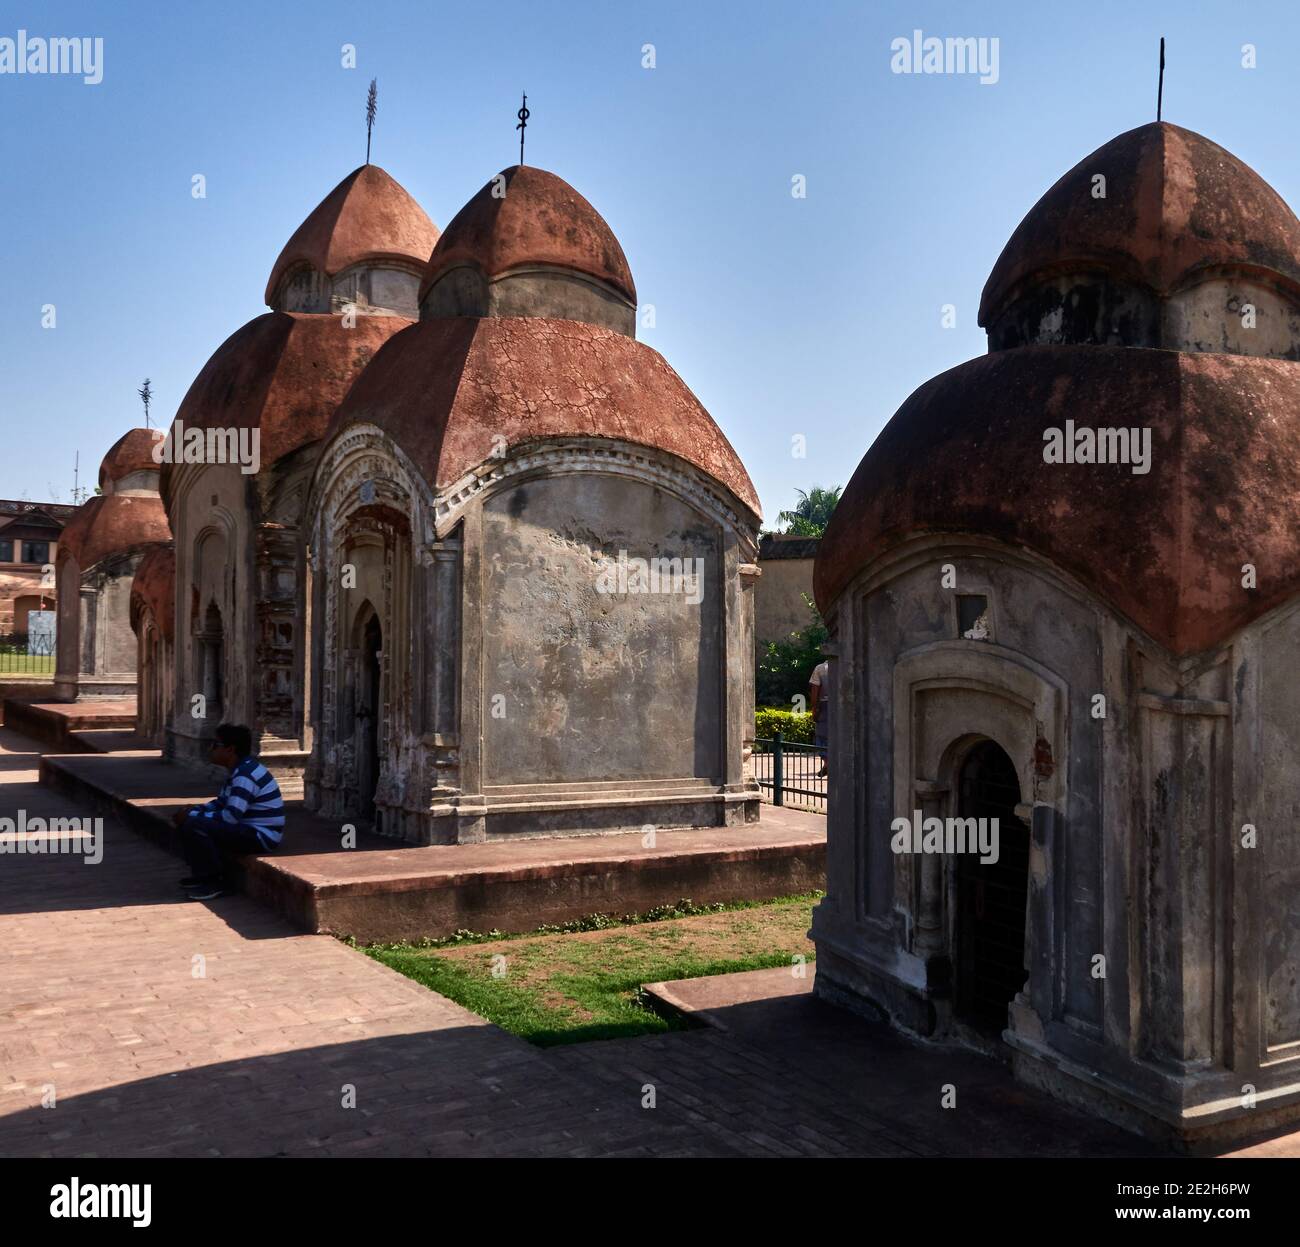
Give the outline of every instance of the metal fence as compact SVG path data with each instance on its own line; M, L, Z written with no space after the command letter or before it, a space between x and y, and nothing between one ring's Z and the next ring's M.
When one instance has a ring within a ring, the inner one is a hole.
M826 747L786 741L778 731L772 739L759 738L754 741L753 763L754 773L763 798L775 805L784 805L826 813L827 804Z
M48 635L38 635L30 637L25 633L0 634L0 675L52 675L55 669L54 638Z

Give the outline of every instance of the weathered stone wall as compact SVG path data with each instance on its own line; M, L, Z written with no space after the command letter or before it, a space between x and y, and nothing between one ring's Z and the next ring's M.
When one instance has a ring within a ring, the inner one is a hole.
M91 673L102 678L125 677L133 684L137 664L136 641L130 627L130 596L132 580L141 557L138 553L127 557L119 557L100 564L92 573L97 600L97 615L95 665Z
M636 482L595 475L573 475L529 480L496 494L484 508L482 572L484 781L495 784L687 777L720 778L721 712L721 549L719 528L664 491ZM700 580L649 592L599 592L600 574L606 560L616 565L621 553L625 559L686 560L685 567L703 569Z
M1300 1060L1295 1048L1300 1042L1300 846L1296 814L1300 806L1300 782L1296 760L1300 755L1300 684L1289 676L1300 648L1300 609L1267 620L1248 637L1240 670L1248 675L1236 695L1244 739L1239 764L1249 781L1237 795L1234 828L1249 824L1257 827L1260 848L1251 864L1258 890L1258 903L1252 907L1260 939L1263 998L1260 1004L1260 1058Z
M177 601L174 697L167 751L183 759L205 761L212 732L222 719L252 724L255 641L253 589L255 582L251 536L250 478L234 464L188 465L174 480L169 517L175 538ZM220 670L213 671L207 655L216 638L208 636L209 624L220 621ZM205 717L194 717L191 698L198 692L210 698Z
M371 681L357 629L370 606L382 627L380 758L373 798L373 825L383 834L427 844L739 823L757 819L757 792L748 760L753 738L752 602L754 535L712 484L666 456L618 443L559 440L515 448L438 494L400 450L376 427L356 423L323 447L308 505L312 593L310 701L315 747L305 778L306 801L326 816L370 820L364 752L370 738L355 723L359 693ZM629 558L703 559L702 583L680 580L658 593L619 592L619 551ZM613 557L607 595L597 586L605 554ZM341 572L350 565L358 580L345 589Z
M828 897L814 913L819 993L842 1002L870 1002L910 1029L944 1036L954 1027L952 983L963 967L953 939L955 902L953 859L891 852L891 820L914 811L947 818L957 813L956 781L966 749L983 738L999 743L1015 764L1031 833L1024 990L1010 1006L1008 1035L1022 1076L1142 1128L1190 1139L1201 1131L1244 1129L1241 1086L1269 1087L1273 1108L1300 1111L1300 1010L1292 981L1300 958L1300 860L1290 830L1300 799L1300 777L1291 761L1300 742L1300 701L1282 672L1300 640L1300 603L1272 613L1215 653L1177 663L1105 605L1039 559L977 540L921 538L840 596L828 619L838 672L828 828ZM979 595L989 604L978 638L961 636L956 596ZM957 570L956 590L941 586L940 565L951 562ZM1247 826L1258 828L1258 848L1243 843ZM1195 1105L1222 1106L1198 1117Z

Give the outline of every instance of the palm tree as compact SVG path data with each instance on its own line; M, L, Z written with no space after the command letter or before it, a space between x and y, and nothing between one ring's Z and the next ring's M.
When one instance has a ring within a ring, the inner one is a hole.
M777 520L785 526L784 531L792 536L819 537L823 535L830 517L842 494L843 486L837 486L831 489L815 486L809 491L797 490L799 501L794 509L780 512Z

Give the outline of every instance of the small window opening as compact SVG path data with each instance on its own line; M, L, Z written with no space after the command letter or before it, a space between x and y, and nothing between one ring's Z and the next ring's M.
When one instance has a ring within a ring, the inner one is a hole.
M961 638L976 640L989 640L991 636L988 601L985 595L959 595L957 601L958 631Z

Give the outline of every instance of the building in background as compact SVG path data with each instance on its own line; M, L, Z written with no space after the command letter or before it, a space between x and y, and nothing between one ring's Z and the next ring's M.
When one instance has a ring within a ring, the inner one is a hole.
M754 630L756 658L764 652L769 642L788 641L793 633L805 631L814 621L814 609L809 605L813 596L813 569L820 538L766 532L760 539L758 553L759 578L754 591Z
M64 529L55 564L58 602L55 696L59 701L132 696L136 688L137 648L130 624L130 593L136 566L152 546L169 544L171 536L159 493L159 466L153 455L160 430L138 428L130 430L107 452L99 471L99 492L77 508Z
M0 636L22 638L28 634L28 616L31 611L53 611L57 600L54 569L61 532L77 508L71 505L0 499Z

